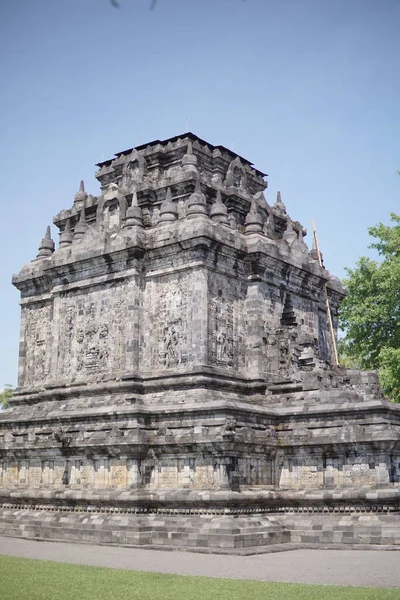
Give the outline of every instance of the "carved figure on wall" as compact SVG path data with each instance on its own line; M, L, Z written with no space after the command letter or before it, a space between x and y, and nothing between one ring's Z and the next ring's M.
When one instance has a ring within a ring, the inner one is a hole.
M277 347L278 351L279 371L281 375L288 379L291 379L295 376L299 369L299 363L298 359L299 353L299 347L297 341L298 337L296 331L289 332L283 329L277 331L276 338Z
M217 361L225 361L227 358L227 341L226 334L223 330L217 333L216 341L217 343Z
M236 432L236 419L233 417L227 417L224 424L222 429L222 433L227 434L235 434Z
M86 326L82 327L78 330L76 340L81 346L78 352L78 370L94 371L102 370L107 367L107 361L109 354L106 340L108 333L108 325L104 322L98 323L92 319L87 322Z
M167 329L165 339L165 366L169 366L172 364L179 364L180 360L178 348L179 340L179 336L176 330L174 325L172 325Z
M235 352L234 325L233 303L218 293L215 297L211 299L210 306L210 335L211 339L210 350L210 362L217 365L234 366L236 353Z
M191 318L191 303L189 302L190 284L186 277L175 280L161 281L157 283L156 292L150 296L151 305L149 316L153 331L159 331L157 336L149 336L147 344L151 354L151 366L158 367L169 367L186 363L190 360L188 337L188 329Z
M27 347L26 370L25 384L42 384L44 380L48 377L50 368L50 356L51 352L50 345L51 336L50 315L51 308L49 304L44 306L26 308L26 327L25 334Z
M58 367L60 376L74 377L78 374L93 377L97 374L113 369L119 371L123 369L124 361L124 333L127 298L124 285L112 285L102 290L97 290L89 293L73 292L66 295L60 310L60 326ZM96 302L91 300L96 297Z

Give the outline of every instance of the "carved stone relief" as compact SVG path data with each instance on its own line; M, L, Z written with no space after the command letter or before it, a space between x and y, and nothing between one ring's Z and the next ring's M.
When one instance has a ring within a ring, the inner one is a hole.
M51 307L48 303L47 305L30 307L26 308L26 329L25 331L26 345L25 385L30 385L41 384L47 379L50 369L51 343Z
M40 485L40 484L42 480L42 465L40 461L33 461L30 463L29 470L29 484L34 485Z
M222 285L227 282L217 281L211 283L211 290L209 306L209 362L218 366L239 367L239 356L242 344L241 325L238 307L239 299L235 297L230 285Z
M154 282L153 290L150 300L149 320L151 324L153 334L147 338L147 344L151 349L151 367L170 368L186 364L191 360L189 334L189 330L191 319L191 283L189 275L178 279Z
M110 465L111 481L111 487L122 487L126 485L127 481L127 470L126 465L124 460L120 462L115 462Z
M205 464L206 465L197 465L194 474L194 488L209 488L215 486L215 477L214 472L213 465L209 465Z
M18 464L16 463L10 463L8 466L6 478L6 484L15 485L18 483Z
M112 285L89 292L74 292L66 294L60 313L59 373L63 376L73 378L80 374L90 379L100 373L111 371L119 371L123 368L125 359L124 352L124 326L127 308L126 284Z
M210 305L212 336L210 363L221 365L233 366L234 362L234 348L233 325L233 305L225 305L223 301L218 297L212 299Z

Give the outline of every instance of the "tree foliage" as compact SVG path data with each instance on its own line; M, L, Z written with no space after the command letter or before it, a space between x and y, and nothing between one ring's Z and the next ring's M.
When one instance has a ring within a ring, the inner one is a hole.
M341 353L345 358L344 362L351 362L367 369L379 369L382 387L387 395L395 401L400 401L400 216L391 213L391 226L380 224L369 229L369 233L375 240L369 247L376 249L381 259L380 263L364 256L360 258L354 269L346 269L348 277L344 281L348 294L341 306L340 325L346 334L341 343Z
M0 407L7 408L7 407L11 398L13 394L13 386L6 384L3 389L0 393Z

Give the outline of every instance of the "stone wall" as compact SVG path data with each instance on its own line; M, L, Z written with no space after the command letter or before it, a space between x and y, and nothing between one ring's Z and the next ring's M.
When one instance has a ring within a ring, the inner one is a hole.
M304 456L280 459L279 453L276 460L261 456L247 457L188 456L138 459L121 456L117 458L84 458L78 454L63 458L4 460L0 463L0 486L62 488L69 487L76 489L89 488L93 489L104 488L116 489L137 487L153 489L183 489L192 488L223 489L237 486L244 489L248 486L270 486L274 484L281 489L351 488L368 485L375 486L399 482L399 457L369 455L330 458L316 455Z
M400 409L383 398L376 375L332 365L332 344L324 299L327 292L335 328L343 287L320 263L315 249L307 249L304 226L290 218L279 194L273 205L263 195L267 187L264 174L225 147L211 145L190 133L176 138L129 149L98 165L99 196L86 193L82 182L71 207L58 213L53 220L60 234L57 250L48 229L36 255L12 280L21 293L19 385L8 409L0 414L0 530L42 538L56 536L90 541L240 548L307 539L308 533L297 537L302 521L287 513L296 510L374 510L386 502L387 513L397 511L400 475ZM60 512L74 513L61 525ZM361 528L361 519L353 519L354 531ZM169 516L160 524L160 510ZM137 526L138 536L128 532Z

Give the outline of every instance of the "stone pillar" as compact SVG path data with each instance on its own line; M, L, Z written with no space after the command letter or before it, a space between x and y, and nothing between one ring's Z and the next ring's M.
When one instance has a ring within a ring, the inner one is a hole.
M140 329L140 318L142 297L141 288L141 280L138 272L136 271L127 282L127 294L128 298L127 311L127 316L125 326L125 338L126 342L125 355L125 370L128 374L139 370L140 352L139 354L141 330Z
M137 487L140 482L140 476L138 464L138 460L136 459L129 459L127 462L128 473L127 476L127 481L128 485L133 487Z
M74 486L82 484L81 483L81 474L80 470L81 466L81 461L77 460L73 460L71 464L70 479L69 484Z
M376 484L385 484L390 482L390 458L385 455L379 455L375 469L376 479Z
M104 458L100 458L95 461L95 465L94 488L101 488L108 487L109 485L108 459Z
M189 458L185 458L187 459L184 459L183 474L182 481L182 487L186 489L193 487L193 475L194 463L194 459Z
M265 334L263 327L263 317L264 299L261 287L262 283L260 279L257 275L251 275L249 280L245 302L246 338L246 372L249 377L258 378L262 377L263 361L263 337Z
M49 462L48 460L44 460L43 462L42 460L42 484L45 486L50 486L51 481L50 480L50 473Z
M206 365L208 361L208 285L207 270L200 268L193 269L192 282L192 347L193 365Z
M229 488L229 478L228 467L230 464L230 459L219 459L216 463L215 467L216 485L219 488Z

